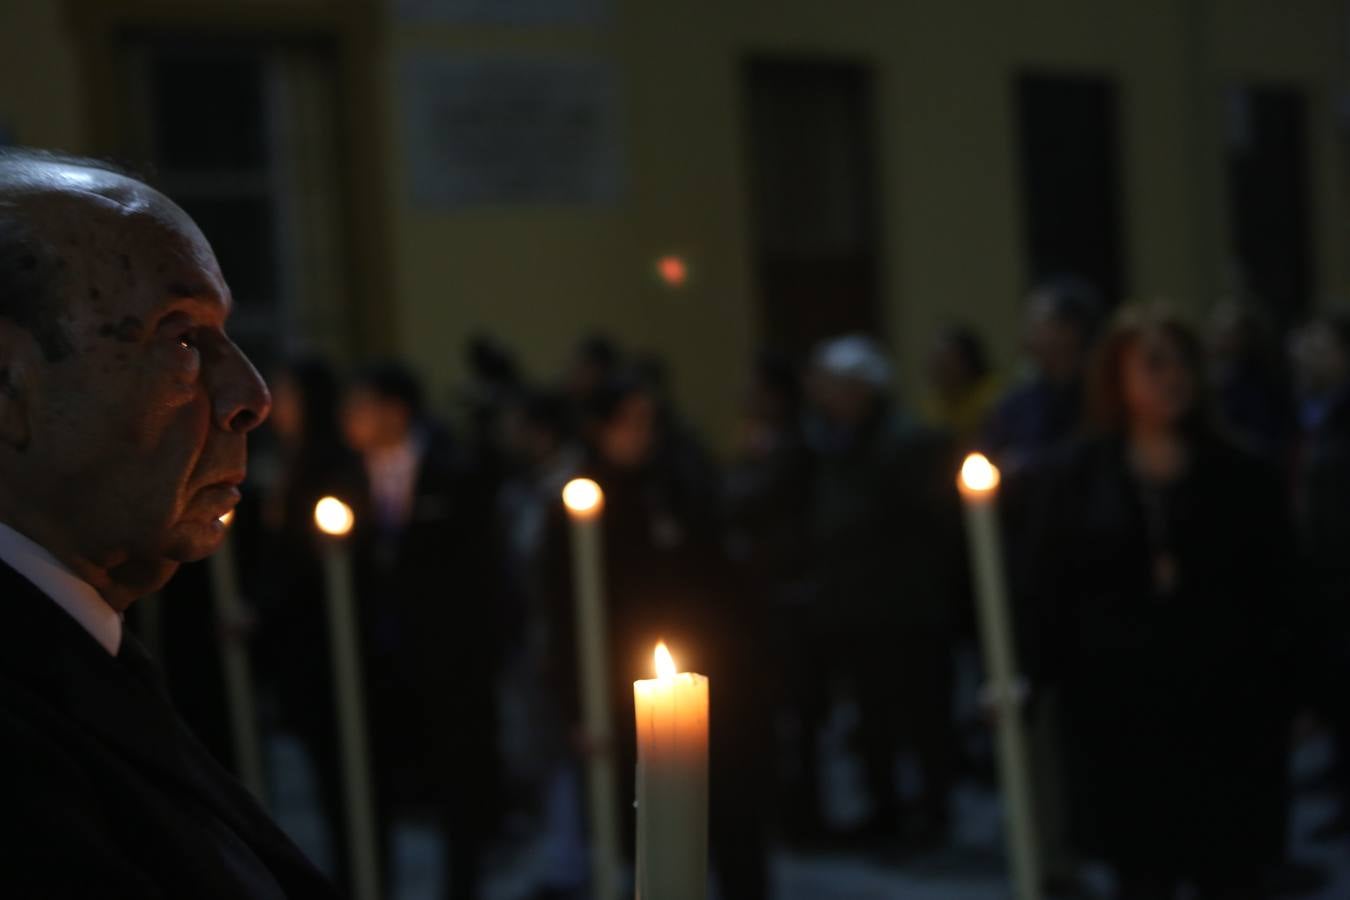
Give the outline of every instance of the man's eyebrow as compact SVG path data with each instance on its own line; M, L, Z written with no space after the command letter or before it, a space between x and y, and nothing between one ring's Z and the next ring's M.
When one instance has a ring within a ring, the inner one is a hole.
M227 292L223 295L203 282L173 282L166 287L171 299L183 303L209 307L213 309L222 309L227 317L232 310L233 304L232 298Z

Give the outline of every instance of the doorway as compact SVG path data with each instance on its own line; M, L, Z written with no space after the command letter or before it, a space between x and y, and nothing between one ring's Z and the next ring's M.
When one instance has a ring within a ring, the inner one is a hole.
M1227 127L1225 150L1231 264L1235 289L1241 297L1260 303L1275 325L1285 329L1307 314L1315 291L1311 239L1308 158L1308 114L1305 94L1296 88L1265 85L1242 85L1229 88L1226 99Z
M1049 279L1068 276L1087 281L1112 306L1126 296L1130 288L1124 266L1118 89L1108 76L1033 72L1018 77L1016 95L1027 266L1032 286Z
M766 58L755 58L745 65L753 262L760 331L763 342L781 351L802 355L822 339L848 333L881 334L880 296L881 272L874 75L869 66L848 62Z

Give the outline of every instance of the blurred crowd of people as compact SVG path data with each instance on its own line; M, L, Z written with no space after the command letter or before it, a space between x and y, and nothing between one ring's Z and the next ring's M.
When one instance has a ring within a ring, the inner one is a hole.
M343 830L322 581L311 517L316 499L333 493L353 505L363 657L382 836L396 816L431 815L445 836L451 897L476 897L486 850L526 818L547 835L551 871L538 896L578 897L588 874L579 762L589 753L612 752L631 783L634 736L629 682L650 675L652 646L664 638L685 667L712 677L712 855L723 898L747 900L772 896L765 851L771 838L808 846L860 838L918 852L951 840L953 784L982 770L980 725L959 718L957 662L975 631L955 475L963 452L980 448L998 463L1019 650L1029 682L1034 778L1051 887L1071 893L1077 862L1102 859L1113 868L1123 898L1171 898L1186 883L1203 898L1258 897L1280 877L1291 793L1288 762L1297 724L1314 721L1334 738L1342 813L1324 826L1328 836L1350 830L1350 555L1341 543L1350 515L1350 318L1329 315L1277 336L1253 305L1225 303L1202 330L1157 307L1127 307L1112 317L1090 287L1066 278L1035 290L1027 303L1024 372L1000 379L976 330L956 325L935 336L919 401L901 403L886 350L866 336L832 338L803 360L766 352L753 361L731 460L723 465L678 412L663 365L596 335L581 342L564 373L534 383L504 346L485 337L471 342L455 426L433 416L417 376L397 362L376 363L342 379L320 359L295 360L271 374L276 406L235 531L267 728L299 737L312 762L339 859ZM560 488L578 474L601 483L617 747L601 747L580 729L567 527ZM168 678L208 743L228 758L224 721L208 701L215 635L206 607L167 599L163 626L200 636L164 641ZM842 835L823 795L819 735L842 696L856 708L854 744L871 804ZM202 568L186 570L167 593L206 591ZM918 774L918 789L902 789L896 769L903 754Z

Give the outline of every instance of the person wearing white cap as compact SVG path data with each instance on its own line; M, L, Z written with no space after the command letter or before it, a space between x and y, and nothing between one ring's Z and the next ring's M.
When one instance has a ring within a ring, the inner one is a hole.
M815 602L798 631L802 652L826 671L820 684L841 678L850 685L860 712L859 740L874 805L864 830L881 838L900 837L904 825L921 844L940 843L946 839L953 756L950 635L960 570L959 512L948 473L955 470L951 448L944 438L924 427L897 404L892 391L893 369L884 348L869 336L853 335L827 341L813 354L809 385L808 441L816 458L812 519ZM923 789L912 819L903 818L894 777L896 756L902 745L912 749L922 771ZM803 771L813 772L814 735L828 698L804 699ZM814 784L809 782L800 803L815 803Z

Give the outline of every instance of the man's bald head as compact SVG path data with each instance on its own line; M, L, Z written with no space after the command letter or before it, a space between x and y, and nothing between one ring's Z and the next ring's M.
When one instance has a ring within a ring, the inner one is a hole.
M232 505L244 467L246 433L266 416L270 403L265 386L224 329L233 301L208 242L188 215L158 191L104 163L34 151L0 151L0 520L25 532L95 584L118 607L161 582L179 562L200 557L220 540L216 517Z
M78 202L83 196L105 192L109 198L132 193L136 186L149 190L120 169L98 160L27 149L0 149L0 315L30 330L50 359L61 358L74 348L62 322L64 315L64 289L70 261L60 251L56 235L48 233L53 202Z

